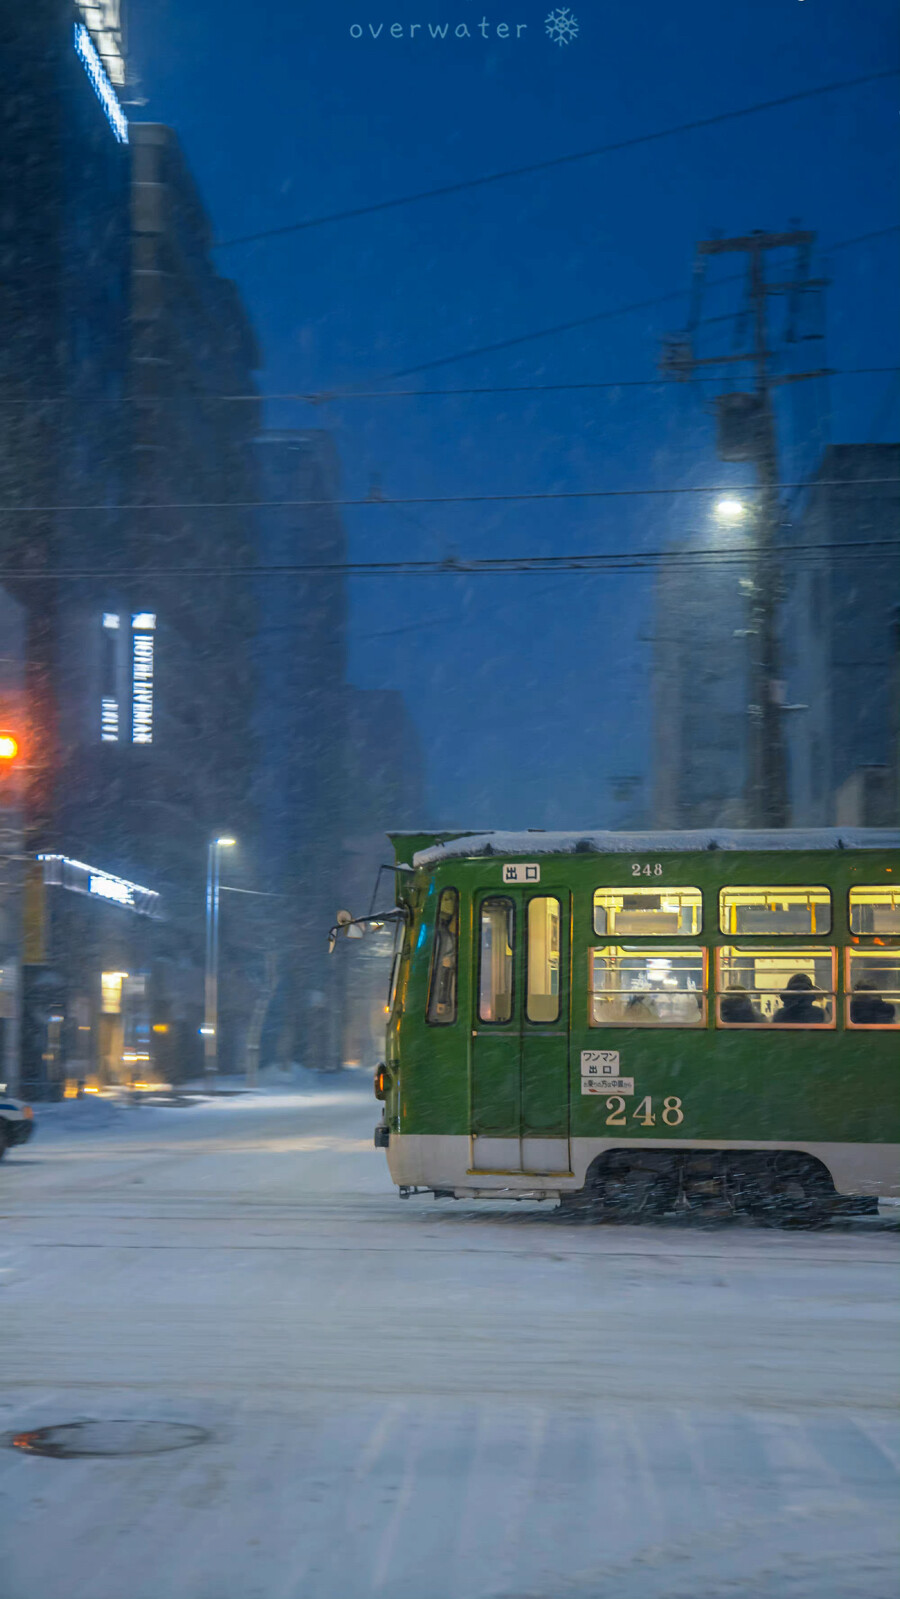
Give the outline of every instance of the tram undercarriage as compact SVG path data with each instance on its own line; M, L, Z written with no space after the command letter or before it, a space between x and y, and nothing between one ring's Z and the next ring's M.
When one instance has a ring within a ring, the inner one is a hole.
M809 1154L789 1151L630 1149L608 1151L591 1164L583 1190L561 1196L562 1208L571 1214L611 1221L631 1221L655 1218L668 1214L720 1219L744 1215L764 1223L783 1225L793 1220L808 1224L838 1216L878 1215L878 1202L874 1196L838 1194L826 1165Z

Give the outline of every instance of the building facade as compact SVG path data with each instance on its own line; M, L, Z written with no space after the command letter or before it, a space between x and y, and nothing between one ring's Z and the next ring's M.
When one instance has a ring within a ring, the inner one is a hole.
M0 289L3 335L0 345L0 506L0 537L5 566L23 569L9 584L26 613L26 669L30 723L28 820L31 839L46 839L53 830L67 744L58 697L60 629L74 592L54 576L57 567L95 559L100 539L116 538L116 513L100 516L93 507L118 503L123 483L122 401L126 382L130 162L126 121L109 73L123 76L113 29L90 31L85 18L90 11L95 25L112 6L81 6L70 0L34 0L34 4L4 7L0 30Z
M747 536L722 527L708 537L697 536L679 546L679 552L702 557L696 566L674 564L662 567L656 579L652 666L653 729L650 826L662 828L694 828L744 825L749 691L746 628L746 586L748 570L736 557ZM721 564L702 560L703 551L710 546L733 549L735 558Z
M800 707L786 718L792 821L797 826L897 824L897 567L895 542L900 513L900 444L835 445L826 451L790 534L798 549L797 559L787 562L782 634L782 646L788 701Z
M23 859L24 853L23 773L20 765L27 757L25 682L25 609L0 586L0 734L10 733L21 751L18 756L0 760L0 1080L14 1093L19 1085L19 1054L22 992Z
M260 566L282 570L260 574L256 587L259 613L257 734L259 751L257 794L260 818L260 857L267 890L272 894L270 924L274 944L271 998L261 1043L266 1061L331 1069L340 1065L341 966L328 957L325 937L340 901L347 788L345 749L347 730L345 687L347 606L346 537L336 500L338 496L338 461L331 436L316 430L275 430L261 434L256 446L261 498L267 504L258 515ZM284 569L300 565L326 569L306 575ZM288 503L317 500L315 506Z
M142 946L155 964L139 973L162 1007L194 1009L180 1075L199 1065L197 1027L202 1017L206 850L210 835L227 829L242 838L244 876L253 865L253 596L247 573L254 560L254 437L259 423L253 376L258 360L254 336L236 289L214 267L210 222L172 130L129 123L122 103L126 78L118 0L35 0L3 10L0 63L3 126L0 141L0 293L5 328L0 355L0 543L13 597L24 609L28 749L27 841L30 852L56 854L165 892L166 916ZM63 1040L72 1039L69 1021L99 1000L102 971L85 969L77 914L39 915L31 923L54 927L52 941L31 938L25 995L51 992ZM242 958L227 992L235 1063L258 975ZM40 1091L41 1061L52 1056L39 1017L23 1029L26 1074ZM247 929L232 916L223 927L223 962Z

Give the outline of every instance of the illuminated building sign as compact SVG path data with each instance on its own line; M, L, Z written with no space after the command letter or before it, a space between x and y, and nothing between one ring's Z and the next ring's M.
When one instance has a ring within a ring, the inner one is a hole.
M119 733L119 717L118 702L114 697L101 697L101 741L106 742L118 741Z
M41 854L36 858L43 864L43 883L64 888L97 899L109 901L138 914L153 917L160 916L160 895L154 891L113 874L59 854Z
M86 26L79 22L74 26L74 46L115 136L120 143L128 144L128 123L102 60Z
M101 717L101 742L117 742L119 737L119 685L118 646L120 619L118 613L104 612L102 616L101 649Z
M121 0L76 0L77 8L101 59L108 76L115 86L125 85L126 73L122 50Z
M154 613L135 613L132 619L133 637L132 704L132 743L152 743L153 729L154 631L157 620Z

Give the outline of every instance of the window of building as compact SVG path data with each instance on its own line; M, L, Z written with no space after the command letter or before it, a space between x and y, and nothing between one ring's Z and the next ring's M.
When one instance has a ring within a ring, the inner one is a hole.
M847 950L846 955L846 970L845 1021L849 1028L873 1028L900 1027L900 950L864 951Z
M836 950L768 950L726 947L718 950L716 987L717 1025L725 1027L772 1026L788 1028L835 1025Z
M457 1020L457 987L459 932L459 908L457 890L450 888L442 891L438 901L427 1009L427 1021L434 1025L450 1025Z
M698 888L673 888L665 890L630 886L626 888L600 888L595 891L593 903L594 930L598 935L678 936L696 937L702 931L702 894Z
M560 901L552 897L541 896L530 899L527 908L527 977L526 1016L529 1021L544 1024L557 1022L560 1015Z
M591 949L589 978L591 1026L635 1026L703 1027L706 1019L706 951L703 947L647 950L626 946L609 946Z
M831 895L828 888L819 886L755 887L725 887L719 892L720 930L728 935L785 935L789 936L826 935L831 931Z
M849 913L850 929L852 933L873 935L900 934L900 888L873 885L850 888L849 896Z
M515 911L513 901L505 897L496 896L483 900L480 911L478 1016L480 1021L497 1024L508 1023L512 1017Z

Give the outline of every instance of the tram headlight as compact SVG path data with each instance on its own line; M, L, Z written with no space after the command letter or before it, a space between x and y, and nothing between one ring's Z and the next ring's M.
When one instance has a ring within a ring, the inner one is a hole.
M381 1064L376 1069L374 1080L374 1091L376 1099L381 1100L385 1100L388 1083L388 1076L385 1065Z

